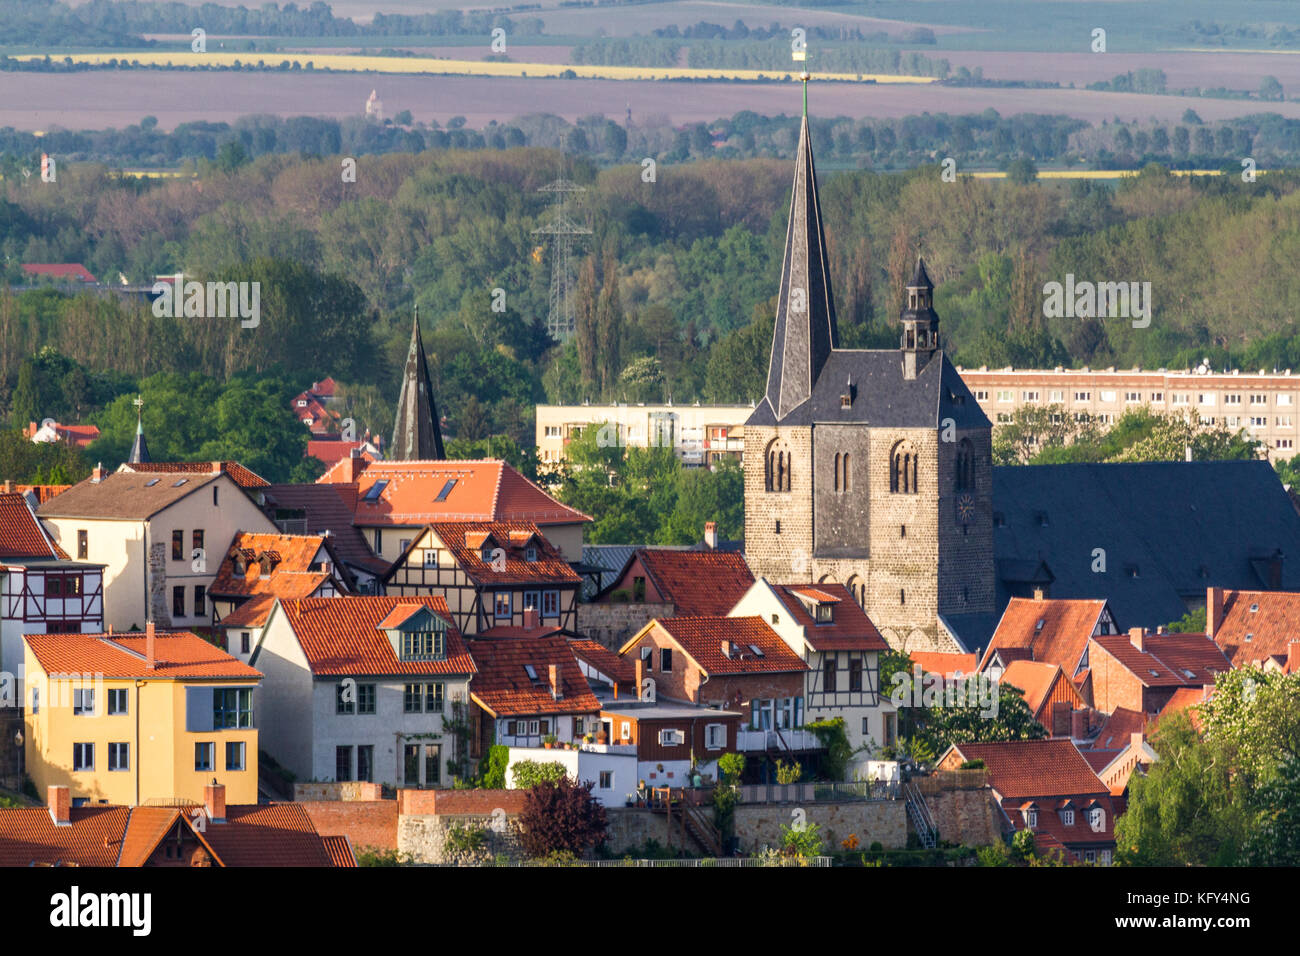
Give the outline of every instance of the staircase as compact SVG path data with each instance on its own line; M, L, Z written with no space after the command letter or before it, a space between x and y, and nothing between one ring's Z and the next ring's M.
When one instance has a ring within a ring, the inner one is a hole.
M904 794L908 815L923 847L930 849L935 848L937 843L937 827L923 795L911 782L904 784Z
M723 856L722 834L700 807L685 806L681 808L686 831L707 856L718 857Z

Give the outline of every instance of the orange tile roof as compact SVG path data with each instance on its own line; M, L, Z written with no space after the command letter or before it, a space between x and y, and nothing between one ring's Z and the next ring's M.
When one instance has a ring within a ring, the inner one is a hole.
M71 826L56 826L46 807L0 809L0 867L23 867L35 864L74 864L91 867L115 867L118 858L121 838L130 814L129 808L116 806L90 806L70 809Z
M7 559L53 559L68 560L68 555L45 533L23 495L18 493L0 493L0 561Z
M246 489L266 487L271 484L236 461L199 461L197 462L155 462L122 464L122 470L138 473L187 474L209 474L225 473L237 484Z
M1148 720L1147 715L1135 710L1124 708L1116 708L1108 717L1094 741L1089 745L1090 749L1103 750L1120 750L1129 745L1132 733L1145 733Z
M471 697L482 707L497 717L542 714L582 714L599 712L600 705L590 688L567 641L560 635L533 637L470 640L467 645L479 671L470 684ZM549 667L557 664L560 695L553 698L549 682ZM532 666L538 680L532 681L525 668L526 664Z
M286 598L307 596L330 576L321 570L311 571L311 563L327 542L324 535L307 535L239 532L233 538L223 558L208 593L220 597L238 597L259 594L273 594ZM238 554L247 566L243 574L236 573L235 559ZM265 554L271 558L269 573L263 573L260 560ZM298 573L300 577L285 577L291 573Z
M133 808L120 845L121 851L116 864L121 867L140 867L144 865L181 815L181 810L174 807L140 806Z
M305 530L309 533L329 533L333 547L340 558L373 573L383 573L389 569L391 563L374 554L361 532L353 523L353 515L356 504L356 485L324 483L274 485L266 490L266 513L275 521L277 511L302 512L305 516Z
M1156 718L1156 723L1170 714L1186 711L1194 727L1200 730L1201 718L1198 707L1213 695L1213 687L1185 687L1175 690Z
M218 629L245 628L259 628L264 626L277 598L274 594L259 594L251 597L220 620Z
M1138 651L1128 635L1102 635L1092 638L1146 687L1165 687L1174 686L1197 687L1214 683L1216 674L1230 670L1232 666L1217 644L1202 634L1145 634L1143 651Z
M229 867L290 867L334 865L324 843L303 806L297 803L262 804L226 806L226 823L221 824L208 821L201 837L213 850L221 865Z
M1103 600L1048 599L1039 600L1013 597L1005 610L981 662L981 669L986 667L995 651L1028 652L1032 660L1057 664L1071 679L1075 677L1089 638L1095 630L1105 604ZM1012 656L1002 652L1003 661Z
M1055 664L1025 660L1017 660L1010 663L1001 676L1001 682L1024 691L1024 700L1036 718L1059 676L1063 675L1061 668Z
M1277 655L1285 661L1290 643L1300 639L1300 592L1225 590L1223 597L1223 618L1213 638L1236 667L1244 667Z
M865 612L857 603L844 584L823 584L816 588L788 585L774 585L773 590L798 623L803 626L805 638L814 651L857 650L886 651L890 648ZM819 602L833 604L833 617L831 622L818 623L806 604L796 596L800 594Z
M358 866L349 838L345 835L330 835L320 837L333 866L353 868Z
M449 623L447 629L445 659L433 661L401 661L379 625L399 605L424 605L449 622L451 617L443 596L400 597L364 595L343 595L329 598L306 598L281 601L280 605L303 650L313 674L353 676L418 675L469 675L476 670L459 632Z
M967 654L936 652L925 652L911 651L909 655L914 664L919 664L922 668L923 673L936 673L948 677L958 672L967 676L976 672L977 659L975 654Z
M109 634L27 634L24 638L45 673L91 672L113 679L145 678L173 680L219 678L249 680L260 680L263 675L252 667L240 661L190 631L158 631L156 637L156 668L150 671L146 666L146 635L137 632Z
M590 517L557 501L505 462L498 460L446 460L438 461L365 461L357 482L354 523L360 526L410 526L442 521L520 521L543 525L591 521ZM342 470L336 475L333 469L320 480L338 481L347 474ZM436 500L452 479L455 483L441 501ZM367 498L381 481L384 485Z
M23 494L31 493L35 496L38 507L65 491L74 486L68 484L13 484L13 490Z
M582 580L554 546L544 538L537 525L530 522L501 521L497 522L438 522L429 526L451 553L458 566L477 584L568 584L579 587ZM492 562L483 560L481 549L489 538L504 552L504 568L495 571ZM536 561L527 561L527 547L530 540L536 549Z
M729 612L754 583L753 575L741 554L734 552L693 551L644 548L638 550L629 561L639 560L658 592L673 605L677 616L700 616L723 615Z
M808 669L804 660L789 647L761 617L694 616L655 619L651 622L670 637L708 676L772 673L803 672ZM722 654L722 641L731 641L739 654L729 658ZM639 642L640 633L628 641L619 652L624 655ZM751 644L763 653L757 655L751 648Z
M1103 794L1108 794L1109 788L1099 779L1070 739L1045 739L979 743L966 743L953 745L964 760L982 759L987 769L988 781L1004 800Z
M594 669L619 682L632 682L635 677L635 666L633 661L619 655L612 650L594 641L586 639L570 639L569 645L576 657Z

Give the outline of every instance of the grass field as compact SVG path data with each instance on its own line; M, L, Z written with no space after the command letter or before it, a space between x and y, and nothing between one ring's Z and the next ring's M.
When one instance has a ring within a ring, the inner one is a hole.
M539 63L492 62L418 57L355 56L337 54L289 54L161 52L114 51L110 53L76 53L65 57L78 64L105 64L111 61L138 63L144 66L168 66L181 68L230 67L237 64L264 63L272 69L286 62L303 67L310 63L317 70L395 74L454 75L489 77L558 77L569 71L578 79L629 80L691 80L774 81L793 75L786 64L768 71L720 68L606 66ZM924 84L934 82L934 78L891 74L817 73L817 80L841 82L871 82L883 84ZM28 61L44 59L37 55L22 55L13 59Z

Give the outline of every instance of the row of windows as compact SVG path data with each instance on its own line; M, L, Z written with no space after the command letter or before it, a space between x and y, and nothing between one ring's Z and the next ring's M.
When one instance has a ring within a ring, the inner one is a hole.
M444 713L446 700L445 686L444 682L406 683L403 689L403 713ZM336 715L376 715L377 691L375 683L351 684L340 683L336 688Z
M130 771L130 742L109 742L107 746L107 770L113 772ZM95 743L86 742L73 743L73 755L72 770L77 771L94 771L96 767ZM200 772L215 771L216 742L206 741L194 743L194 770ZM240 740L225 743L225 771L241 771L246 769L246 744Z
M252 688L219 688L212 691L213 709L213 730L253 728ZM72 708L74 716L96 716L96 691L92 688L73 690ZM107 716L129 715L128 688L109 688L107 692ZM32 689L32 713L37 714L40 710L39 688Z
M890 491L894 493L913 494L919 490L919 455L912 442L905 440L896 444L891 452ZM791 460L789 451L784 442L775 439L769 446L766 463L765 487L768 492L791 490ZM962 439L957 450L954 472L954 483L956 490L973 490L975 486L974 469L975 459L973 447L968 439ZM835 453L833 487L836 492L846 492L850 487L850 452ZM1002 422L1011 418L1000 412L997 419Z
M540 617L545 618L559 618L559 590L548 590L546 591L522 591L523 610L540 610ZM493 615L495 619L509 619L513 612L513 592L505 591L494 592L493 604L494 610Z
M184 531L179 529L172 532L171 553L172 560L188 560L184 552ZM204 530L199 529L192 532L192 550L200 553L190 555L197 558L204 550Z
M822 690L827 693L837 692L839 688L839 670L837 660L832 657L823 661L823 673ZM847 691L852 692L861 692L863 688L863 669L861 660L855 659L849 661L847 672Z
M1005 404L1015 402L1015 389L998 389L996 393L996 402ZM1118 390L1098 390L1098 400L1105 403L1112 403L1120 400ZM1196 393L1196 403L1205 406L1215 406L1218 393ZM1143 400L1143 393L1139 391L1123 391L1124 404L1140 404ZM1247 397L1251 406L1267 406L1269 393L1253 393ZM1070 393L1074 402L1092 402L1092 390L1075 390ZM1042 391L1030 389L1021 391L1021 400L1025 402L1037 402L1041 400ZM1191 393L1174 393L1170 398L1172 405L1191 405ZM1277 394L1275 404L1280 407L1290 407L1294 405L1294 395L1287 393ZM1048 393L1048 402L1057 404L1066 402L1066 390L1053 390ZM1239 393L1228 393L1223 395L1223 405L1241 405L1243 396ZM1161 390L1147 393L1147 400L1154 404L1163 404L1166 396ZM989 390L976 390L975 395L978 402L988 402L990 394Z
M187 615L186 608L186 587L182 585L172 587L173 595L173 608L172 613L173 617L201 617L206 615L206 589L204 585L193 585L193 610L192 614Z

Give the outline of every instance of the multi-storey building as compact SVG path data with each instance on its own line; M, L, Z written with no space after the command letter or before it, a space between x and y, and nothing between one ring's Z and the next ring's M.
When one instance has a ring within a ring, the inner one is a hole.
M591 404L558 406L538 405L536 411L536 441L539 465L543 470L553 470L567 460L567 445L584 430L593 426L599 429L598 441L617 447L670 447L686 467L709 467L726 457L741 463L744 449L744 424L754 410L753 404L701 405L666 405L616 403L608 405Z

